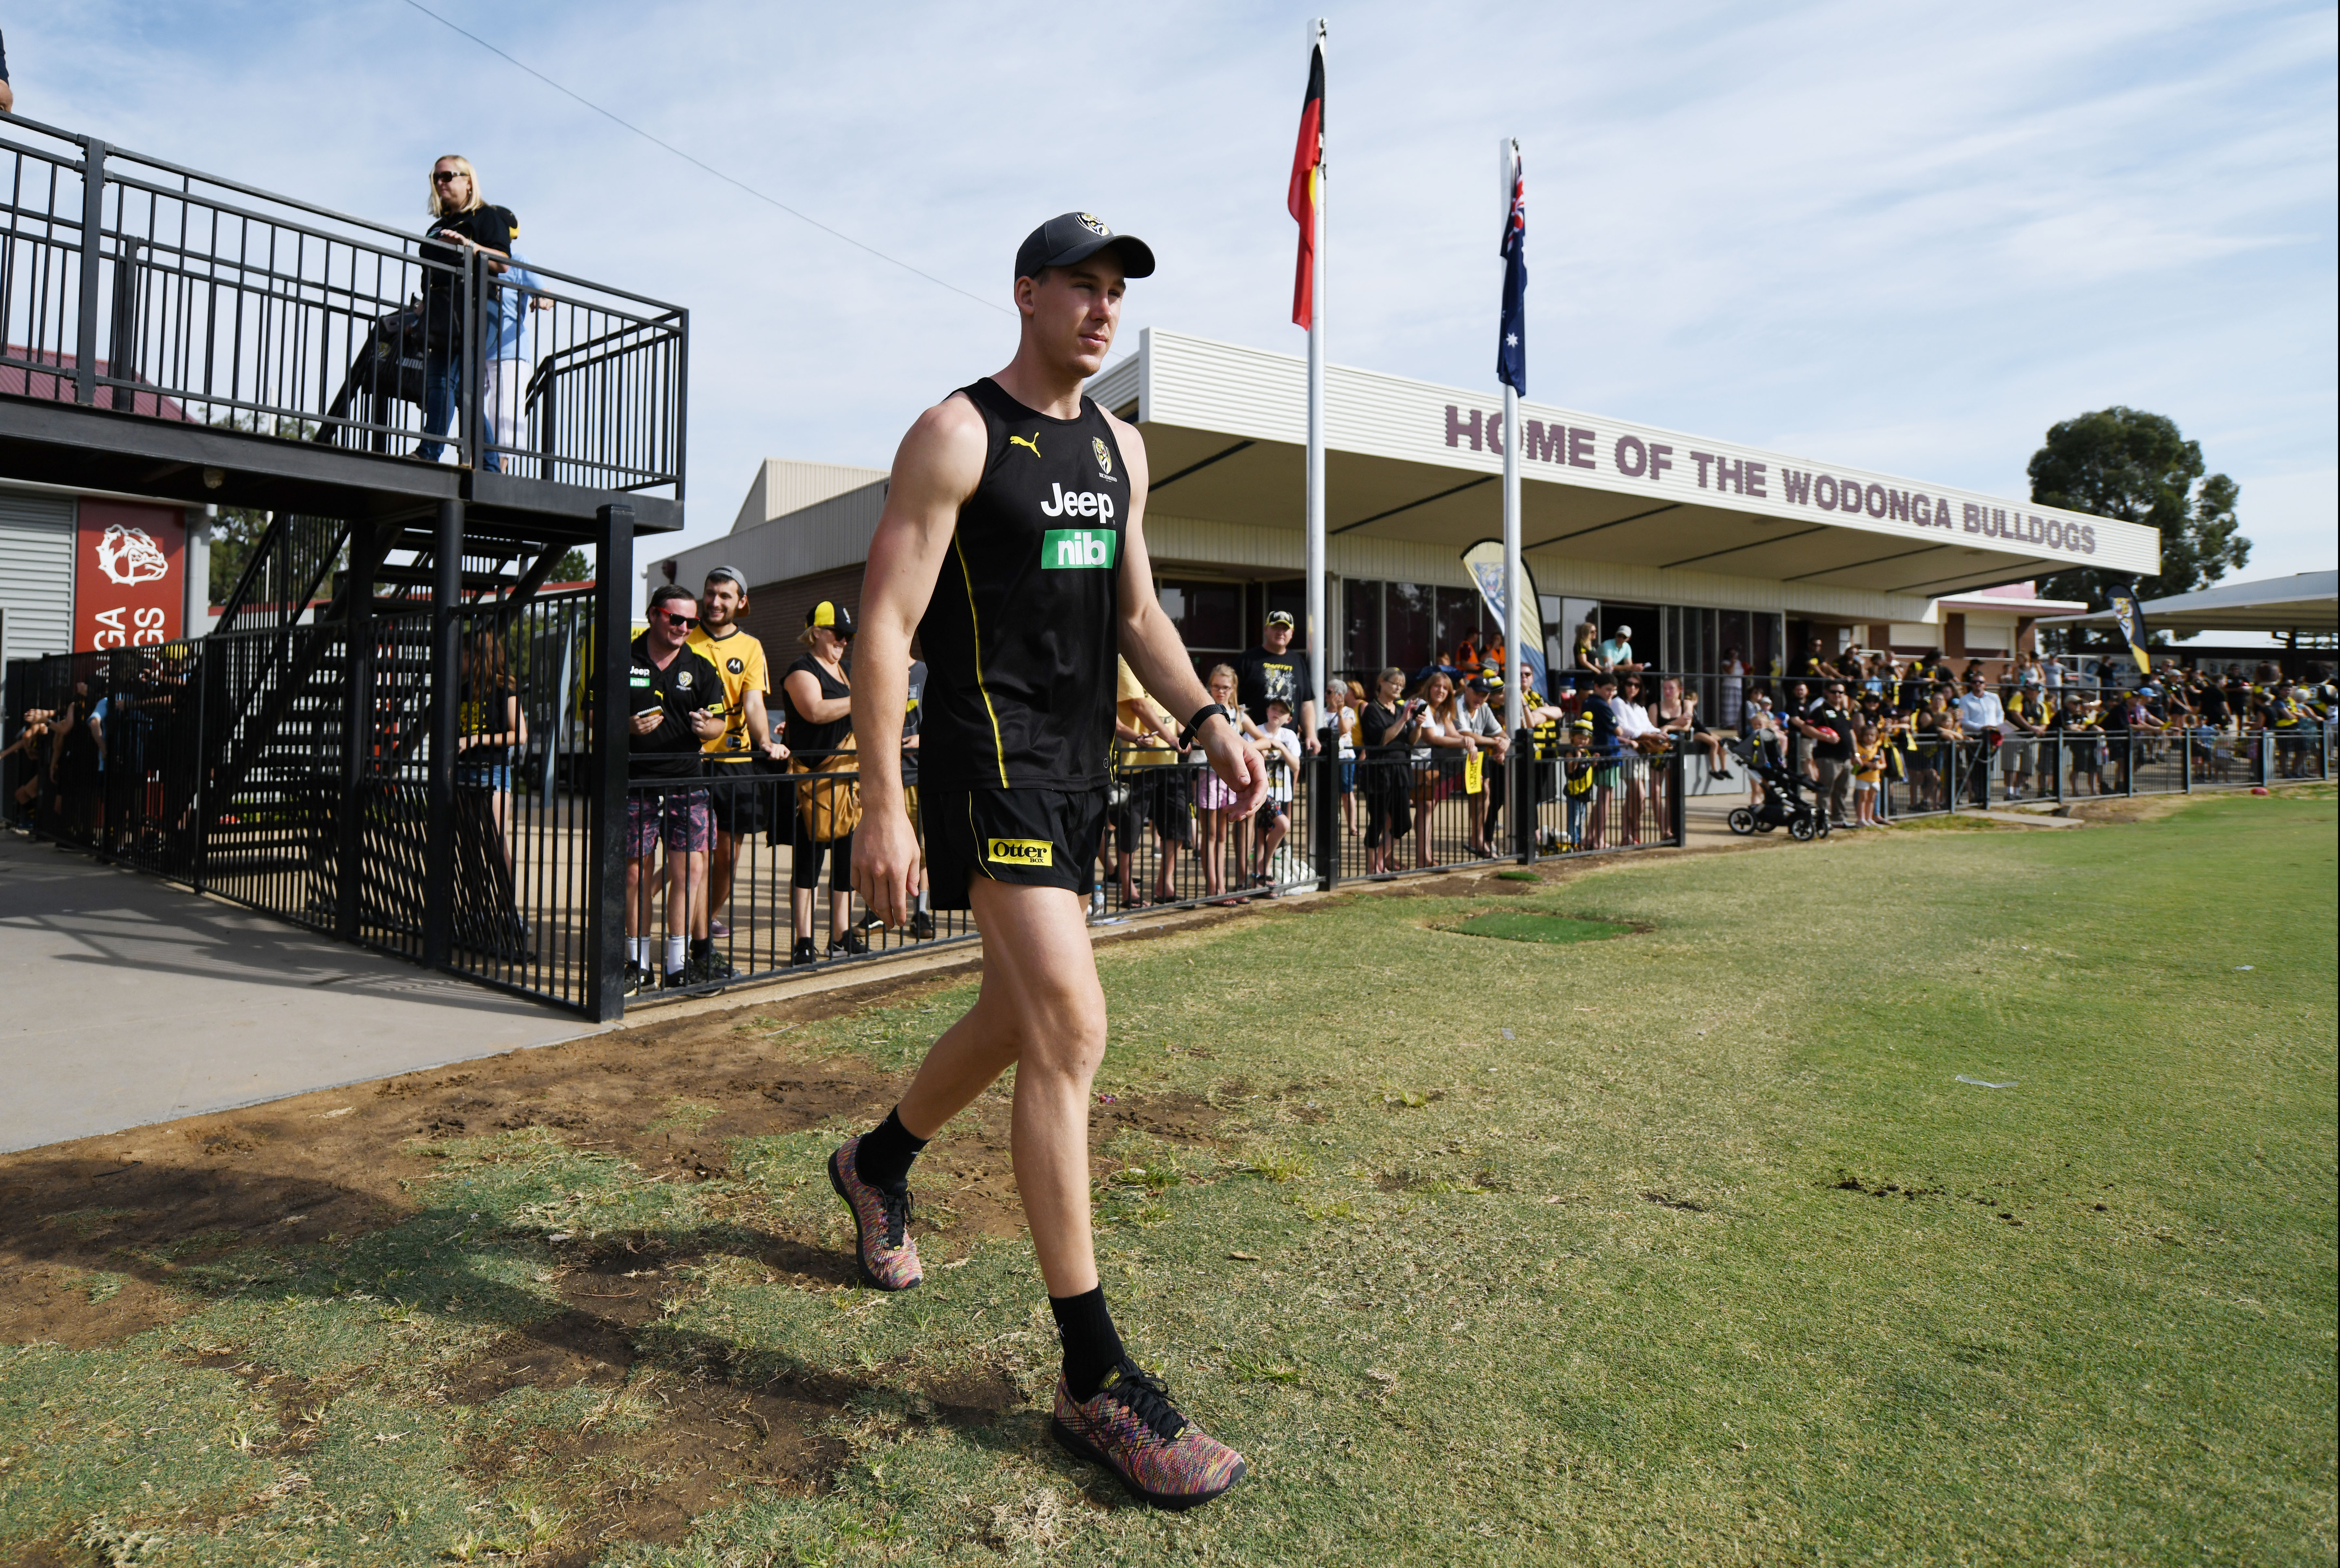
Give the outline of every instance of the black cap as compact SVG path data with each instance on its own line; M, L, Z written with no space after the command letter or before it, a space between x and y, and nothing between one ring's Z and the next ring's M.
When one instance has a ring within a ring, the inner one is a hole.
M1102 221L1090 213L1075 212L1060 214L1039 226L1020 244L1016 259L1016 277L1037 277L1046 267L1073 265L1110 246L1120 247L1125 277L1135 279L1151 275L1156 268L1154 254L1143 241L1128 235L1116 235Z

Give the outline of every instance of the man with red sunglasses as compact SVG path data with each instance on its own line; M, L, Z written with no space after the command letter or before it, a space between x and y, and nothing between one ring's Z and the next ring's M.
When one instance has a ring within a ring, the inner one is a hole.
M703 898L712 827L709 793L700 759L704 744L722 734L725 727L723 678L712 664L686 645L698 620L698 603L689 590L667 583L650 596L647 629L630 646L628 768L626 932L630 943L624 990L632 997L661 977L669 988L695 983L687 948L694 904ZM666 933L662 956L654 952L653 917L654 861L661 839L665 845ZM590 683L586 711L595 712L597 698Z

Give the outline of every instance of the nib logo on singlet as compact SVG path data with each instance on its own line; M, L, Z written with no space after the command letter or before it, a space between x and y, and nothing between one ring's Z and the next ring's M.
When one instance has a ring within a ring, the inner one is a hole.
M1108 530L1069 529L1044 531L1042 565L1044 569L1112 569L1115 564L1117 534Z

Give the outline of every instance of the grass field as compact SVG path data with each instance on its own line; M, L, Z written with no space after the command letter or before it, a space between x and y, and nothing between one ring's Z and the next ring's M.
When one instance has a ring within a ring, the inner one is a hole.
M1199 1513L1154 1515L1044 1440L1056 1346L1006 1187L1003 1099L988 1097L920 1163L929 1280L901 1298L851 1288L820 1159L965 1002L967 982L927 983L866 1008L730 1014L431 1077L0 1161L0 1232L15 1281L0 1345L0 1558L47 1563L2333 1563L2335 1559L2335 808L2325 788L2081 829L1859 834L1817 846L1659 858L1448 898L1374 891L1101 950L1115 1028L1098 1104L1100 1266L1128 1339L1196 1417L1251 1457L1252 1478Z

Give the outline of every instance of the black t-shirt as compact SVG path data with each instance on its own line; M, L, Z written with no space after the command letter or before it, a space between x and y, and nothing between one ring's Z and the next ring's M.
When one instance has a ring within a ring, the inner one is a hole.
M1855 719L1851 711L1844 708L1829 705L1824 701L1812 710L1807 721L1814 725L1831 729L1838 734L1835 741L1816 738L1812 741L1815 758L1839 762L1848 760L1852 757Z
M435 347L453 343L460 335L456 329L461 308L458 282L469 255L464 248L431 238L445 230L469 236L475 243L509 254L519 233L518 219L509 209L491 204L465 212L433 218L425 229L425 239L419 250L427 265L422 274L426 342Z
M787 678L799 671L810 672L818 683L820 699L828 701L849 697L849 683L830 674L818 660L808 652L788 665L783 675L782 690L786 710L785 742L793 757L816 765L839 748L851 729L850 712L836 720L816 723L798 711L794 694L788 690Z
M921 773L938 787L1085 790L1106 786L1116 698L1120 565L1131 504L1127 469L1106 414L1086 397L1076 418L1059 421L1025 407L988 378L960 390L986 422L987 452L982 481L958 511L950 548L919 628L918 641L931 666L922 714Z
M630 644L629 715L656 710L663 715L659 726L645 736L625 731L629 776L640 779L674 780L667 789L702 779L702 741L692 729L689 714L700 709L721 709L723 702L722 677L711 663L685 647L662 669L651 661L646 632ZM586 683L588 711L598 711L598 671Z
M914 660L908 668L906 689L906 707L902 732L906 748L902 753L901 779L905 787L917 784L919 755L923 746L913 748L907 744L920 734L924 690L928 676L927 665L922 660Z
M516 694L509 681L467 680L462 684L458 719L459 732L464 736L500 734L508 731L511 714L510 700ZM509 765L513 750L508 743L500 745L472 744L459 752L459 762L487 766Z
M1394 710L1375 700L1364 705L1360 720L1359 738L1363 747L1363 754L1369 758L1392 758L1403 756L1407 751L1404 726L1400 723L1403 705Z
M1271 699L1285 702L1290 723L1296 728L1301 719L1301 703L1307 686L1307 668L1304 656L1296 649L1274 655L1256 646L1240 656L1236 663L1238 702L1254 722L1264 725L1267 703Z
M2204 720L2215 726L2223 726L2229 717L2229 705L2225 691L2215 684L2206 684L2198 693L2198 703Z

